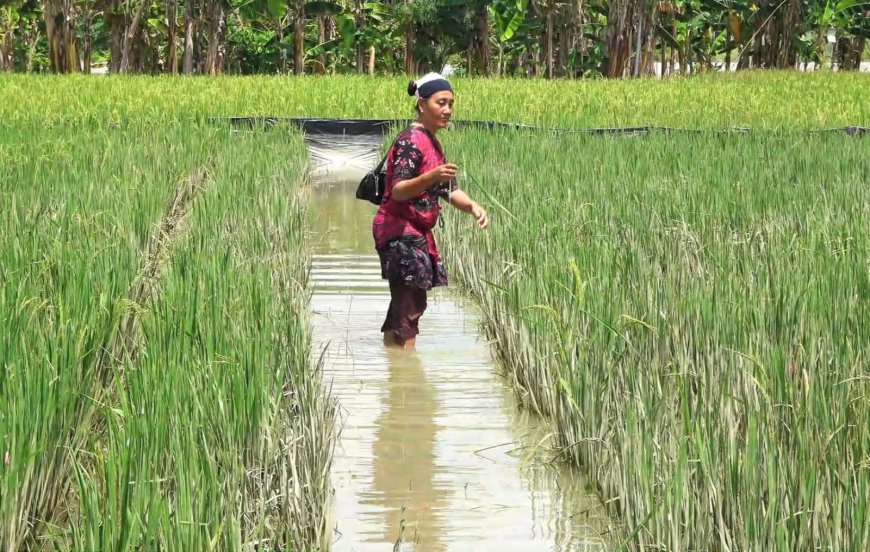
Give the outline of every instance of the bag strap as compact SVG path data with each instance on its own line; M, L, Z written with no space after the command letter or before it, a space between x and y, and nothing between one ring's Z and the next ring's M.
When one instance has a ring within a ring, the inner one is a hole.
M424 127L419 127L427 137L432 145L442 156L446 162L447 160L442 148L433 135ZM388 158L390 153L395 145L395 138L390 147L373 172L381 172Z
M387 150L387 152L377 165L373 172L381 172L386 161L392 148L392 145L391 148Z
M446 155L440 145L440 144L432 134L424 127L420 128L428 138L433 147L441 154L444 159L446 164L447 158L446 160Z

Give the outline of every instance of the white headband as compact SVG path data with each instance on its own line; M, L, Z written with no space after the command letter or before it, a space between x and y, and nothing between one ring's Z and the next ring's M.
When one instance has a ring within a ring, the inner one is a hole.
M445 65L440 73L431 72L418 79L415 81L416 87L415 95L417 99L420 99L420 88L427 83L437 80L446 80L452 74L454 70L450 64Z

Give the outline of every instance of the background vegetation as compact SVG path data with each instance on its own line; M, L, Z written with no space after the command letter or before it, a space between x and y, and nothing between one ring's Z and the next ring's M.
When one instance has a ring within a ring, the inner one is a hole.
M563 77L687 74L708 71L718 66L745 68L837 67L843 70L857 70L870 38L870 5L862 0L470 0L1 0L0 5L0 70L72 72L91 72L93 67L115 73L249 74L254 73L359 73L418 74L451 62L464 74Z

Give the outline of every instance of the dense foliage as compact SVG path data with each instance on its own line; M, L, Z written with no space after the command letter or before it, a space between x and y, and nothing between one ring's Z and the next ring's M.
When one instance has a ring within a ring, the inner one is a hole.
M728 66L778 68L836 66L842 69L857 69L870 37L870 6L863 0L598 0L588 2L551 0L382 0L3 0L0 4L0 69L24 71L90 72L95 64L114 73L347 73L418 73L450 62L467 74L565 77L687 73L709 70L725 62Z

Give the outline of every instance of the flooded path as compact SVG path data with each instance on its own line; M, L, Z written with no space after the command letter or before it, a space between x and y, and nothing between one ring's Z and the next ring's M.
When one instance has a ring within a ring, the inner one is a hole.
M548 461L545 430L517 410L511 393L496 372L473 305L461 302L448 288L429 292L429 308L421 320L416 352L385 349L379 330L389 303L389 291L380 274L369 228L375 207L353 197L358 176L352 181L316 184L311 208L317 213L316 244L311 280L314 290L312 301L315 352L324 354L324 378L338 401L341 432L333 465L332 551L496 551L605 550L607 524L597 498L590 493L581 474Z

